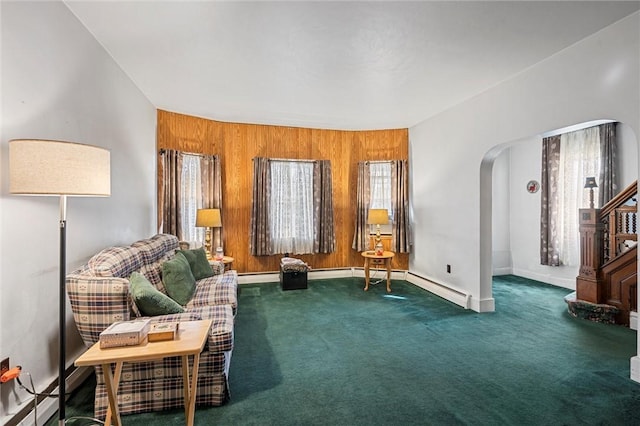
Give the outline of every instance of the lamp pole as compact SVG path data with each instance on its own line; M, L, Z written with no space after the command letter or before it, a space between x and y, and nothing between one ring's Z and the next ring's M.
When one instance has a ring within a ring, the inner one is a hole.
M66 213L67 195L60 195L60 219L59 226L60 230L59 253L60 260L59 269L60 276L59 277L59 402L59 415L58 426L64 426L65 422L66 378L66 296L65 286L66 274Z

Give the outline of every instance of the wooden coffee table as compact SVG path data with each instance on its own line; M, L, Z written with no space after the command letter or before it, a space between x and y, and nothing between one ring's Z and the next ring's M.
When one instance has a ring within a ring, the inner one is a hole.
M186 424L192 426L194 421L196 395L198 375L199 358L207 339L212 320L180 322L178 336L175 340L146 343L135 346L129 346L101 349L98 341L75 361L75 366L90 366L101 365L104 373L109 405L105 422L105 426L110 425L112 419L115 426L120 426L121 422L117 400L117 394L123 362L137 362L157 360L169 357L180 356L182 360L182 366L184 386L184 401ZM188 356L193 356L193 365L190 378L189 379ZM112 371L112 364L115 364L115 372Z
M370 264L372 263L377 266L384 264L386 268L387 274L387 285L386 290L389 294L391 291L390 283L391 269L391 263L392 259L395 255L395 253L390 251L384 251L381 255L377 255L374 251L366 251L361 253L364 258L365 281L365 285L364 290L367 291L369 287L370 281Z

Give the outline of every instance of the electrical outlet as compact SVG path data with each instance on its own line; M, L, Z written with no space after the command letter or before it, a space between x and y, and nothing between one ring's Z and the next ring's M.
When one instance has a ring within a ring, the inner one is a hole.
M8 356L7 358L6 358L0 362L0 375L3 374L10 369L10 360Z
M451 273L451 266L452 265L448 264L447 263L446 268L447 273Z

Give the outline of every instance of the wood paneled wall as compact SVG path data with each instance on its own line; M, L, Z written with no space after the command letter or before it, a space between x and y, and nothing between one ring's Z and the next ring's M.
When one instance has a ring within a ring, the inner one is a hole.
M368 160L408 159L408 129L369 131L344 131L221 122L158 110L157 131L157 149L173 149L196 153L216 154L220 156L222 169L223 205L222 213L224 253L235 258L233 268L241 272L257 272L278 271L280 255L255 257L249 254L249 231L254 157L305 159L329 159L332 165L334 217L336 232L336 253L300 256L314 269L362 266L363 260L359 253L351 248L354 232L357 162ZM393 269L408 269L408 254L397 254L393 262Z

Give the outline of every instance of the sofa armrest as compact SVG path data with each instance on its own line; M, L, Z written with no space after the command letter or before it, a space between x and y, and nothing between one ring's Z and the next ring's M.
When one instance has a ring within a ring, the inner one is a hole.
M151 323L181 322L210 319L213 320L207 341L206 350L215 353L222 353L233 349L233 337L234 317L232 309L230 305L215 305L211 306L204 306L192 308L187 312L176 314L163 315L151 317Z
M131 316L131 304L128 279L113 277L99 277L73 273L66 276L66 289L71 305L76 326L85 344L90 346L99 341L99 334L110 325L117 321L129 321Z
M212 323L207 342L207 350L214 353L221 353L231 351L234 345L234 315L230 305L214 305L210 306L203 306L190 309L189 312L199 315L201 319L211 319Z

